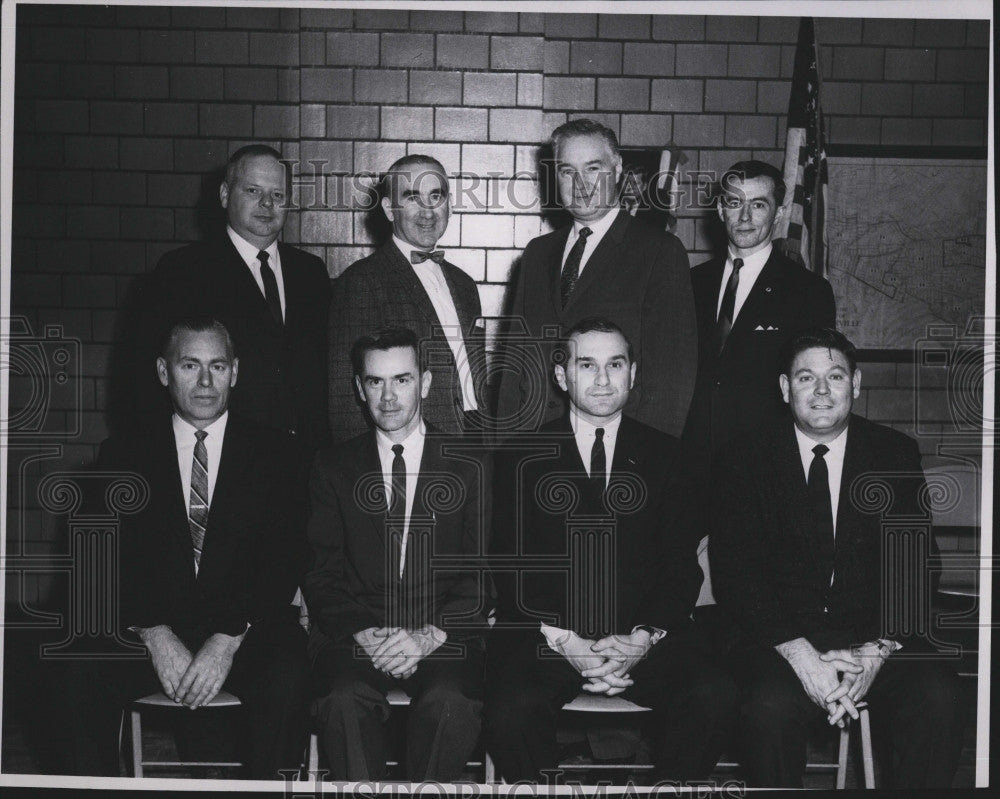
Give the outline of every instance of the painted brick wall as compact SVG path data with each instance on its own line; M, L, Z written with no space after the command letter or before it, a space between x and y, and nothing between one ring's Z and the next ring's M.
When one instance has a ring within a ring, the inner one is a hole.
M164 251L201 236L203 211L214 203L209 177L239 145L264 140L300 164L297 197L304 210L290 215L284 238L324 257L332 278L374 245L363 214L352 207L364 186L351 176L378 170L405 153L430 152L455 174L457 209L444 241L451 259L478 281L486 314L500 310L511 265L529 239L544 231L534 179L538 147L553 127L570 118L590 115L615 129L624 146L677 145L686 155L685 181L748 156L781 163L798 18L249 8L20 6L17 13L12 312L26 317L35 332L54 324L82 343L80 399L53 405L48 423L54 430L79 416L80 433L62 441L62 455L11 468L12 479L30 487L30 476L54 467L87 463L107 431L108 375L116 338L116 310ZM986 21L819 19L817 25L831 144L985 146L989 29ZM912 432L915 402L911 367L876 363L868 369L861 411ZM677 233L697 264L711 249L703 211L682 210ZM945 423L949 417L944 389L919 405L924 420ZM13 402L27 401L30 384L14 380ZM937 441L927 437L922 445L930 454Z

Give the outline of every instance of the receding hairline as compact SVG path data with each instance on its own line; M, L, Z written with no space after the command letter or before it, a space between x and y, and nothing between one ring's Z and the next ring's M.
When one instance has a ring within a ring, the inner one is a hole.
M178 341L183 334L189 334L195 336L209 334L215 334L222 338L226 352L226 358L231 362L236 360L235 350L231 335L226 327L218 322L212 326L200 329L186 325L175 325L169 332L162 352L160 356L166 360L171 360L181 355L179 350Z
M403 343L399 343L384 347L374 346L366 347L361 354L361 369L357 376L362 379L366 377L367 358L374 353L389 353L395 350L405 350L412 353L413 359L415 366L414 374L418 375L422 372L419 360L419 353L416 347L411 344Z

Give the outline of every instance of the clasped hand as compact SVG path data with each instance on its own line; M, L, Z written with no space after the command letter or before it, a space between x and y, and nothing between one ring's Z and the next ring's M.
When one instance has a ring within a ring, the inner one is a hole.
M432 624L424 627L411 630L396 627L372 628L365 629L354 635L355 641L363 647L376 669L398 679L407 679L415 673L420 660L428 656L447 640L447 634Z
M623 692L635 682L630 677L630 671L648 652L650 645L650 635L642 629L628 635L613 635L597 640L582 638L571 631L563 631L559 636L548 639L550 643L587 681L582 687L584 691L612 696Z
M166 695L176 702L195 709L212 701L221 689L232 666L233 658L245 635L234 636L218 633L209 637L194 656L169 627L162 625L142 630L140 634L150 653L154 669Z

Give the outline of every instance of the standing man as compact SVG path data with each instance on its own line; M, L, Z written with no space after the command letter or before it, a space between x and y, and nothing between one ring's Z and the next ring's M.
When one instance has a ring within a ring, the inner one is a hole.
M748 432L779 411L781 405L776 383L778 354L782 345L799 331L816 326L833 327L835 323L834 297L829 282L784 256L771 245L776 223L783 213L785 186L780 171L761 161L744 161L733 165L721 178L718 212L727 232L728 246L727 257L702 263L691 270L699 333L698 381L684 438L691 442L692 455L702 455L698 473L706 480L712 456L737 433Z
M129 701L159 691L192 710L206 705L223 689L242 699L244 747L250 778L280 780L279 769L299 769L308 731L306 637L298 622L299 609L291 604L305 566L304 501L302 486L294 480L296 456L288 435L228 412L231 393L242 370L227 329L216 320L191 319L173 325L155 369L174 410L140 433L107 440L102 447L98 464L102 471L134 473L146 480L149 503L136 515L122 517L120 529L120 636L143 642L149 661L119 658L83 663L73 698L62 706L74 743L72 773L118 776L118 727L122 709Z
M548 366L555 341L544 333L565 329L586 317L603 316L620 326L635 347L637 360L649 371L637 374L626 411L635 419L674 436L681 435L693 391L697 364L697 334L687 255L679 239L629 216L619 205L618 188L623 168L614 131L587 118L561 124L551 136L561 204L573 218L573 224L530 241L524 252L510 313L533 342L523 349L512 337L507 347L497 415L500 431L531 430L564 414L564 402L552 381Z
M930 629L928 614L935 585L925 559L937 553L926 502L928 495L916 442L901 433L850 414L862 382L852 343L834 329L813 329L793 337L782 351L779 386L791 414L728 446L717 461L710 542L711 563L718 601L736 620L740 633L733 659L734 674L742 689L741 758L753 787L802 787L809 723L825 715L830 724L844 724L845 714L858 719L857 702L869 701L876 734L882 729L891 745L890 782L893 788L949 788L962 746L958 677L918 632Z
M638 372L633 351L621 328L606 319L583 319L566 332L566 346L555 368L555 380L569 398L569 411L520 445L503 445L496 459L496 496L492 556L498 592L498 622L491 634L487 670L486 739L500 774L508 782L539 779L540 772L557 766L556 718L561 706L582 691L621 696L655 710L656 764L659 778L685 781L706 778L714 767L736 714L736 691L729 677L711 662L690 618L702 578L695 555L696 537L691 527L685 465L676 439L623 414Z
M323 262L315 256L277 241L284 225L290 200L288 177L279 153L270 147L258 143L240 148L230 157L218 195L227 219L226 231L207 240L165 254L155 269L149 288L147 347L159 343L171 319L191 315L216 317L226 325L241 356L241 386L234 409L252 419L287 432L295 438L304 453L303 462L328 439L326 403L327 318L329 303L329 279Z
M315 673L323 688L316 713L333 780L384 779L386 762L383 726L389 714L386 692L399 688L411 696L406 742L406 773L409 780L448 782L458 778L479 735L481 723L485 578L462 560L483 556L486 538L481 461L454 434L443 436L421 417L421 409L432 388L432 373L420 360L421 347L414 331L387 327L359 339L352 348L356 387L376 428L319 454L313 471L308 532L314 559L304 587L313 626L309 645Z
M349 354L353 342L377 327L398 326L414 330L433 378L423 409L424 418L444 433L480 430L485 406L485 358L480 299L475 282L459 268L449 263L437 245L447 228L450 214L448 178L441 163L427 155L409 155L391 164L380 185L381 208L392 224L392 238L369 256L351 265L334 283L329 326L329 394L330 426L335 443L367 430L365 414L355 395Z

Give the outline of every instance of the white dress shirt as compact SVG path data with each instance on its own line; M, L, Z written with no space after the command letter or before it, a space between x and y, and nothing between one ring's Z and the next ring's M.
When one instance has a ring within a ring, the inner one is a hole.
M574 430L575 441L586 471L590 475L592 449L596 438L596 429L601 426L604 430L603 440L606 458L605 486L609 481L613 462L617 433L621 423L621 413L619 412L615 418L596 426L579 416L575 409L571 405L570 414L571 424Z
M432 260L428 259L419 264L412 264L411 253L419 249L393 235L393 242L413 269L429 297L455 360L459 383L461 387L464 411L473 411L478 409L469 361L465 345L461 322L449 287L441 266ZM426 251L434 251L433 246Z
M560 269L564 266L569 254L579 237L580 230L584 227L590 228L591 234L587 237L584 251L581 258L578 275L582 275L584 269L591 256L617 217L623 210L619 207L614 207L605 216L594 222L585 223L574 221L572 230L568 238L563 254Z
M186 509L188 508L190 499L192 464L195 446L197 442L196 433L198 429L182 419L175 413L172 417L172 423L183 495ZM207 434L204 440L208 462L207 466L208 492L207 502L210 507L218 475L229 411L225 411L220 418L203 429ZM195 563L196 574L198 569L198 562Z
M402 455L406 471L405 512L400 553L399 574L400 580L403 576L407 547L409 526L426 434L425 424L421 421L418 427L405 439L400 443L403 447ZM392 449L394 443L380 430L376 429L376 442L387 498L387 510L392 504L392 465L395 455Z
M827 467L832 516L835 534L839 504L839 498L848 430L846 429L834 440L825 445L830 449L824 456ZM805 477L807 481L810 467L815 455L813 448L819 443L809 437L795 426L795 433Z
M734 322L772 252L773 245L769 243L764 249L743 258L743 265L740 270L739 281L736 291L733 318ZM730 250L725 264L717 302L716 317L718 316L726 289L734 268L733 263L734 258L739 257Z
M258 256L260 249L244 239L231 228L227 226L227 234L250 271L262 294L266 299L266 294ZM284 285L279 251L276 240L264 250L269 254L268 264L274 274L277 286L283 321L286 317L286 306Z

